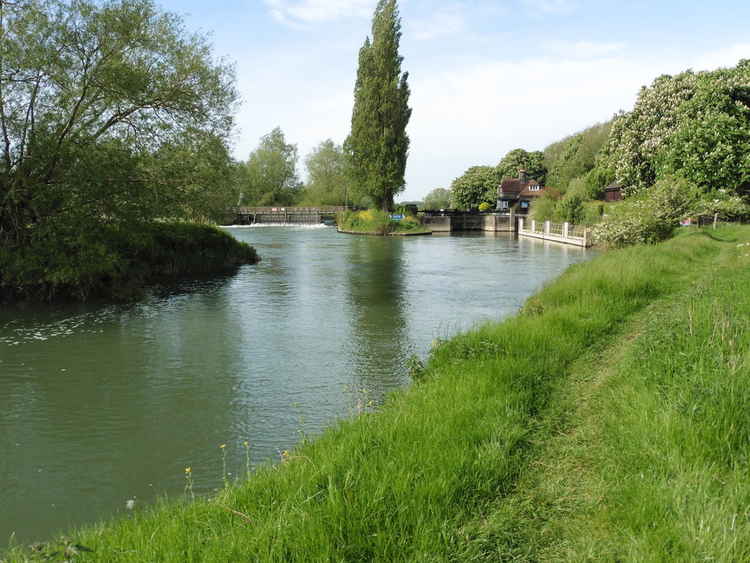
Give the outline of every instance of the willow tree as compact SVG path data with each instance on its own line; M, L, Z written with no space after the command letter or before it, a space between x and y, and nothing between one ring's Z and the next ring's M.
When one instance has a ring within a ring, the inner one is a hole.
M205 146L214 146L210 157L223 154L232 124L232 111L235 97L232 68L213 59L209 44L201 37L187 34L179 18L158 9L152 0L75 0L0 0L0 246L24 246L47 231L49 237L63 229L76 233L93 223L131 222L180 214L194 198L195 173L188 178L164 174L160 167L165 154L180 154L183 159L206 159ZM213 166L208 158L203 165Z
M359 53L359 64L354 94L354 105L351 123L351 132L345 144L346 151L350 160L352 179L361 194L369 196L385 211L393 209L394 196L405 189L404 179L409 147L409 139L406 128L410 119L408 73L402 71L403 58L399 53L401 34L401 22L396 0L380 0L376 8L372 25L372 40L368 37Z

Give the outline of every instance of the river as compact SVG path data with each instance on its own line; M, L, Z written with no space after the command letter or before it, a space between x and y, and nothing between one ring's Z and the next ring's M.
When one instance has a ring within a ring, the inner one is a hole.
M0 312L0 548L12 537L22 543L46 539L54 533L127 511L128 504L140 510L159 495L184 495L185 467L192 467L195 493L209 493L222 485L223 454L230 481L245 475L245 441L249 441L252 463L273 461L305 436L314 436L341 417L353 416L371 402L375 409L387 393L408 383L407 359L414 354L424 357L435 339L448 337L484 321L500 319L516 312L524 300L571 265L591 257L592 251L500 235L375 238L340 235L330 228L228 228L229 233L255 246L264 260L258 265L242 267L235 275L193 281L162 289L133 304L4 307Z

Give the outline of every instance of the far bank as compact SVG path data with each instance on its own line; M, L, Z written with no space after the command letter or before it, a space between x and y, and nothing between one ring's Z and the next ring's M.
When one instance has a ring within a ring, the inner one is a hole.
M94 299L124 300L139 296L147 286L162 280L229 271L243 264L255 264L259 259L255 249L213 226L181 222L151 222L120 226L91 224L80 230L61 224L59 229L45 229L33 235L31 240L20 246L0 248L0 302L30 301L34 302L83 301Z

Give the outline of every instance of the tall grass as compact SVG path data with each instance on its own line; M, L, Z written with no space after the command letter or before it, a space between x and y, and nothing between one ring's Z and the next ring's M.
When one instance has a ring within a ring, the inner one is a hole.
M447 561L494 558L503 542L512 541L500 528L488 531L475 523L490 519L517 491L520 478L533 467L546 431L543 422L553 397L569 377L576 360L620 332L647 306L681 292L706 270L722 264L729 245L701 235L683 236L656 247L640 247L608 253L590 263L575 266L528 302L519 316L502 323L489 324L436 347L419 384L392 396L380 412L346 420L311 443L302 446L277 467L265 467L244 484L230 487L213 499L186 503L165 503L127 518L83 530L74 535L75 540L94 550L85 560L112 561ZM724 452L740 443L740 434L730 442L717 440L714 449ZM10 561L23 560L24 552L18 549L10 554ZM644 432L658 429L654 422ZM628 505L640 500L635 493Z

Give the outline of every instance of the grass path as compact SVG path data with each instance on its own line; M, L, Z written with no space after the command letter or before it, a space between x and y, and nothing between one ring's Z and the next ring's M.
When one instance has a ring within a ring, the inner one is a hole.
M487 517L470 525L473 537L459 558L468 560L569 561L674 561L679 560L750 561L750 494L748 466L750 459L750 305L750 247L728 241L719 257L692 274L690 285L668 298L659 300L630 319L616 337L599 343L572 365L568 377L556 388L536 432L536 452L512 494L502 500Z

